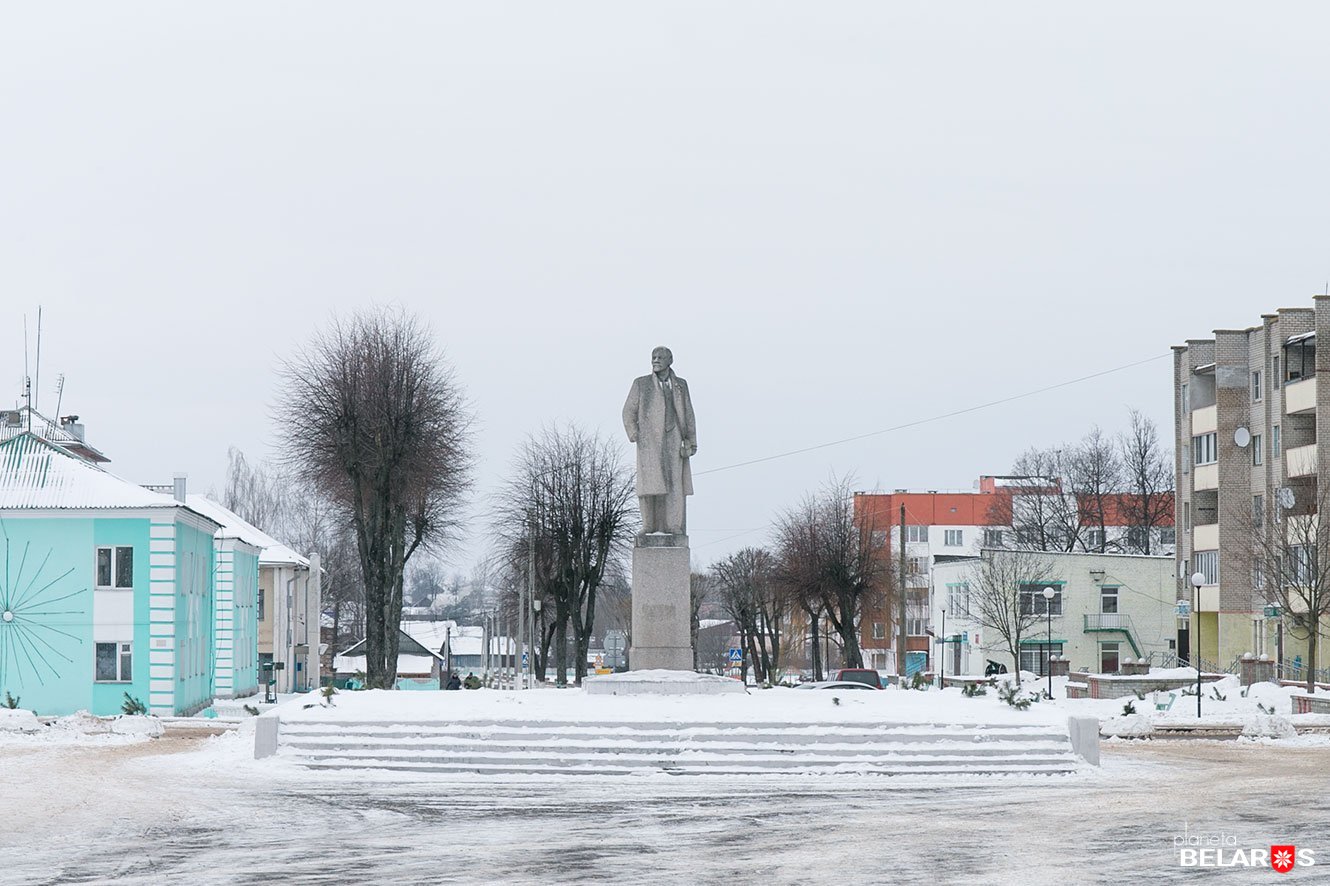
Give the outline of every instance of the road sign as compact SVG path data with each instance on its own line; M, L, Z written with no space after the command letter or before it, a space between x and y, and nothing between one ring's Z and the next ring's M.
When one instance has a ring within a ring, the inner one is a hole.
M1176 613L1178 617L1185 617L1189 616L1191 608L1190 602L1186 600L1178 600L1176 606Z
M528 665L528 658L529 652L523 651L521 658L521 665L524 670Z
M739 648L730 648L728 651L728 661L738 663L743 662L743 651Z

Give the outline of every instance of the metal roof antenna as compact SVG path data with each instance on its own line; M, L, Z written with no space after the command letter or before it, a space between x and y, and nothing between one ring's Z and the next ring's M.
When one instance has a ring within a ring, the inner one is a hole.
M31 432L31 378L29 374L28 357L29 350L28 343L27 318L25 313L23 317L24 341L24 361L23 394L24 402L26 407L28 426L27 430Z
M36 349L35 368L34 397L39 399L40 391L40 361L41 339L41 331L42 309L39 304L37 319ZM29 404L32 409L36 409L36 403L34 402Z
M55 412L56 421L59 422L59 416L62 400L65 377L64 373L58 373L57 382L57 404Z

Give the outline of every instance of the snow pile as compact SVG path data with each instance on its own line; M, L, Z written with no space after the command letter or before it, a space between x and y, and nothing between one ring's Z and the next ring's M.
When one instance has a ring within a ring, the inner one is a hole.
M40 732L43 728L33 712L22 709L16 709L0 708L0 732L25 733L31 733Z
M164 724L156 718L143 716L97 717L84 710L56 719L44 727L31 712L0 710L0 734L21 735L24 740L56 745L101 744L120 744L137 742L161 736L164 731ZM26 723L26 728L6 729L6 722Z
M483 689L470 691L412 692L369 690L337 693L332 706L324 706L317 691L296 698L277 708L283 724L313 722L438 722L511 721L602 724L633 723L752 723L809 724L896 723L1022 725L1065 725L1069 711L1044 700L1020 711L1002 702L991 688L985 697L964 698L958 689L920 691L893 689L807 692L791 688L755 689L748 693L715 695L595 695L585 690L544 688L524 691Z
M1154 725L1150 715L1138 713L1111 718L1101 723L1101 734L1107 737L1116 737L1125 738L1150 736L1154 730Z
M1297 738L1296 729L1288 718L1276 715L1269 716L1258 716L1243 723L1242 738L1266 738L1289 739Z
M586 693L592 695L697 695L742 694L747 692L744 684L731 678L715 675L664 669L649 669L631 672L589 677L584 684Z
M116 735L140 736L151 738L161 737L165 730L164 725L156 718L145 716L125 716L112 719L109 730Z

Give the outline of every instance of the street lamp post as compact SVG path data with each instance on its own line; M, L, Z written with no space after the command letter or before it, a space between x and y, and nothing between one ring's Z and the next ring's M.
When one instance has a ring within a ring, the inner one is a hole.
M945 622L946 612L943 608L941 611L941 633L940 642L941 650L938 657L938 673L939 677L938 682L939 689L945 689L945 664L947 636L945 629Z
M1052 682L1051 663L1052 653L1051 630L1051 604L1055 594L1054 588L1046 587L1042 592L1046 605L1046 611L1048 638L1048 646L1046 656L1046 668L1048 684L1048 696L1052 699Z
M1193 614L1193 626L1192 633L1195 638L1195 660L1197 671L1197 711L1198 721L1201 717L1201 703L1202 669L1201 657L1199 592L1206 579L1204 572L1197 571L1191 575L1190 581L1194 589Z
M531 603L532 607L531 612L531 636L530 640L531 652L530 662L531 670L532 687L534 688L536 677L535 672L536 654L538 640L537 619L542 607L542 600L533 596ZM542 672L542 682L544 675Z

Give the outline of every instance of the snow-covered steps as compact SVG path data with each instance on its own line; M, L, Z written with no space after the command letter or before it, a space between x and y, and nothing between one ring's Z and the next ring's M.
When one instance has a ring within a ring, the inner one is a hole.
M653 772L684 774L834 773L909 774L1006 773L1068 773L1086 765L1073 748L1067 726L1055 724L947 724L904 722L730 722L631 721L595 723L553 720L399 721L338 720L325 717L314 720L293 719L276 724L275 754L317 769L375 768L415 772L521 774L637 774Z

